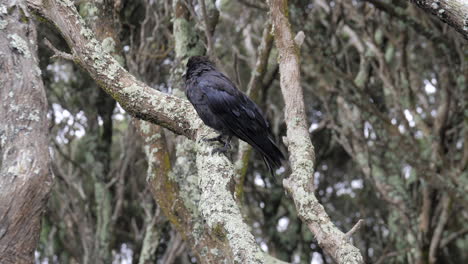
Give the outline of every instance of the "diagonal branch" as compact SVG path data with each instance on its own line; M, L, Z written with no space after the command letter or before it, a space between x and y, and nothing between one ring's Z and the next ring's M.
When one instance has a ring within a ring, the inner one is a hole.
M287 137L285 142L288 147L292 172L290 178L284 180L283 184L294 200L299 216L307 225L316 238L322 249L330 255L338 263L363 263L363 259L358 249L349 242L345 234L336 228L314 194L313 171L315 155L313 146L308 133L302 89L300 83L300 75L298 51L299 47L295 44L287 16L288 0L270 0L269 4L274 31L276 45L279 51L280 77L281 90L285 101L285 116L287 128Z
M74 61L87 70L93 79L97 80L101 87L111 96L130 114L136 117L165 127L177 134L183 135L191 139L195 137L196 128L200 126L200 120L193 109L187 101L155 90L138 80L121 66L109 53L104 50L100 42L96 40L93 32L85 26L84 21L79 15L72 2L68 0L28 0L28 6L44 17L56 26L66 41L72 52Z
M434 1L426 0L407 0L422 9L426 12L438 17L442 21L446 23L457 31L466 39L468 39L468 2L465 0L438 0Z
M414 29L414 31L424 36L429 40L450 46L448 41L446 38L439 35L431 29L422 24L412 17L400 7L377 0L365 0L374 5L378 9L387 13L392 16L396 17Z

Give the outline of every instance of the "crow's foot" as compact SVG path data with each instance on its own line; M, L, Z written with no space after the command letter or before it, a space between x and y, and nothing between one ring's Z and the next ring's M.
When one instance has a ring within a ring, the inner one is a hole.
M225 145L225 146L217 148L214 148L211 153L211 155L213 155L217 153L219 153L223 154L227 152L228 150L229 148L230 150L230 145Z
M213 138L204 138L203 141L208 142L218 141L219 142L224 144L225 143L222 139L224 135L222 134L218 136Z
M222 147L217 148L213 149L211 153L212 155L218 153L226 153L231 147L230 143L232 138L232 136L228 136L227 142L222 140L222 134L219 139L215 138L214 138L210 141L216 141L216 140L224 144L224 146Z

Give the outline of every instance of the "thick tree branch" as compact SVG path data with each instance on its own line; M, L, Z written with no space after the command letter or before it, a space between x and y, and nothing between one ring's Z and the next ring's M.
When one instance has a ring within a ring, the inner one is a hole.
M414 29L414 31L422 35L428 39L436 43L445 44L447 47L450 46L446 38L438 34L433 30L422 24L412 17L402 8L398 6L386 3L382 1L376 0L365 0L370 3L371 3L378 9L387 13L392 16L396 17Z
M284 185L293 198L300 217L308 226L316 238L320 246L338 263L363 263L363 259L358 249L353 246L342 232L335 227L314 194L313 177L313 169L315 156L313 146L309 137L306 120L302 88L300 84L300 75L298 49L294 41L287 15L288 2L284 0L270 0L269 4L274 31L275 42L279 52L280 74L281 88L285 102L285 116L287 127L287 137L286 142L289 150L292 173L290 177L284 181Z
M180 233L183 239L187 241L194 254L201 263L216 263L221 262L224 257L219 251L219 241L212 237L207 229L200 223L202 219L197 219L197 215L190 211L185 200L181 196L180 189L176 181L173 180L169 174L171 170L169 155L167 151L166 141L162 127L143 121L136 120L135 124L143 138L145 143L145 151L148 161L148 176L147 180L156 201L158 205L176 230ZM203 248L209 248L213 250L203 253Z
M56 26L68 44L76 62L88 71L92 78L96 80L104 90L116 100L127 112L136 117L161 125L178 134L194 139L196 129L200 124L200 120L188 102L177 97L165 94L151 88L139 81L129 73L104 49L102 44L96 40L94 34L85 24L71 1L67 0L27 0L29 6Z
M202 142L204 138L213 137L210 129L201 129L197 137L198 146L197 161L197 167L199 174L199 181L201 193L199 209L206 220L208 225L211 229L211 234L223 241L227 241L229 249L233 258L233 263L265 263L265 257L259 247L256 243L253 235L249 232L249 228L243 220L241 213L236 203L231 194L234 190L235 185L234 178L234 169L231 162L225 157L217 154L211 157L212 147Z
M468 39L468 2L465 0L407 0L414 4L428 13L436 16L442 21L448 24L462 35L466 39Z

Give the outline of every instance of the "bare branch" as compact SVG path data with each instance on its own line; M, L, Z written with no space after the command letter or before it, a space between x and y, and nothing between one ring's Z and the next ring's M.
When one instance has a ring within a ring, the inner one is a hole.
M396 17L414 29L414 31L422 35L428 39L433 41L438 42L447 46L449 46L446 38L441 36L434 31L427 28L427 27L416 20L404 11L401 7L394 5L385 3L385 2L377 0L365 0L370 3L371 3L378 9L387 13L392 16Z
M450 209L451 199L448 195L444 195L441 202L442 204L442 211L435 229L434 234L432 237L429 250L429 263L433 264L437 262L437 254L443 233L445 226L447 223L449 217Z
M442 240L440 244L440 248L444 248L445 247L450 243L459 238L467 234L468 234L468 227L457 232L453 233L447 237Z
M407 0L422 9L426 12L438 17L440 20L449 25L461 34L466 39L468 39L468 3L464 0L438 0L434 1L424 0Z
M45 38L44 43L49 49L51 49L54 54L51 58L60 58L72 61L74 60L74 56L71 54L64 52L60 51L52 45L48 39L46 39Z
M346 233L346 237L349 239L351 238L354 233L360 229L365 222L363 219L361 219Z
M261 3L263 2L258 1L240 0L239 1L240 3L248 7L257 9L262 11L266 12L269 10Z
M287 145L289 150L292 172L291 176L283 181L284 186L293 197L300 218L304 221L315 236L322 249L329 254L338 263L363 263L363 259L358 249L350 244L346 236L334 226L323 207L318 201L314 194L313 177L313 172L315 153L309 136L302 89L300 83L300 76L298 48L294 41L287 15L287 0L270 0L269 4L275 37L275 42L279 52L280 72L281 76L280 80L281 88L285 102L285 116L287 127Z
M210 54L213 52L212 43L212 33L210 29L210 24L207 12L207 9L205 4L205 0L200 0L198 1L201 7L203 18L203 19L205 26L205 33L207 41L207 46L208 54Z

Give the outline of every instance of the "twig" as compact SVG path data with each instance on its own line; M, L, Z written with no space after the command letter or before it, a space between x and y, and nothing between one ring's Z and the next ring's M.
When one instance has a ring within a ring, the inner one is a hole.
M248 7L257 9L261 11L268 12L268 9L265 7L261 5L256 3L257 1L252 2L245 0L239 0L240 3Z
M50 49L51 49L54 54L51 58L60 58L72 61L74 61L74 56L71 54L64 52L61 51L54 47L47 38L44 40L44 44Z
M207 54L211 54L213 52L212 49L212 38L211 34L210 29L207 12L205 2L204 0L200 0L198 1L201 7L203 18L205 26L205 33L207 40L207 50L208 48Z
M448 221L450 210L451 199L448 195L444 195L441 202L442 204L442 211L439 218L433 235L431 241L429 251L429 263L436 263L437 259L437 255L442 236L443 233L446 225Z
M442 240L440 244L440 248L443 248L447 246L448 244L462 236L468 234L468 227L457 232L453 233L447 237Z
M349 240L354 233L360 229L365 222L363 219L360 219L345 235L348 240Z

